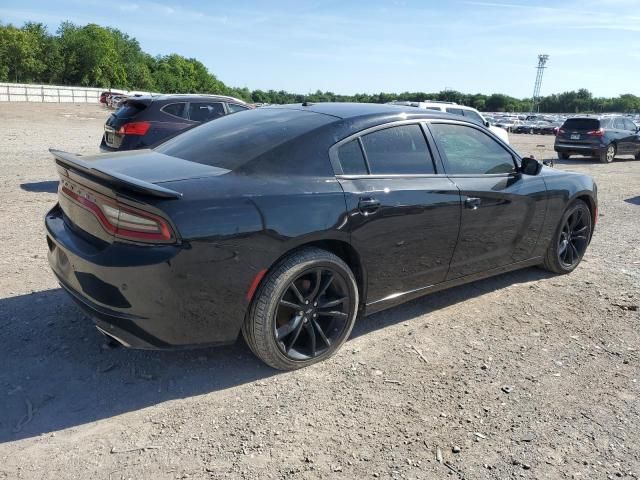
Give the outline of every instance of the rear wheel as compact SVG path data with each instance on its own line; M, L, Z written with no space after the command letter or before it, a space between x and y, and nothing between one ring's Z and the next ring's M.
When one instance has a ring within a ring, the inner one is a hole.
M547 250L543 263L543 267L548 270L556 273L563 274L573 271L579 264L585 252L590 240L592 229L592 224L591 213L586 203L580 200L575 200L565 212L559 224L556 232Z
M599 159L601 163L610 163L614 160L616 152L616 149L614 144L610 144L605 151L600 154Z
M562 152L558 152L558 158L562 160L568 160L570 158L570 154Z
M265 279L256 293L251 309L243 325L243 334L253 353L270 366L282 370L291 370L307 366L328 358L339 349L348 337L354 325L359 301L356 280L351 270L339 257L327 251L316 248L307 248L293 253L279 262Z

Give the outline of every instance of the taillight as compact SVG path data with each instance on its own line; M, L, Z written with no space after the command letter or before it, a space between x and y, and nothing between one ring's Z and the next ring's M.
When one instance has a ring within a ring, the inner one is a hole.
M600 128L597 130L587 132L588 135L598 137L602 137L604 134L604 129L602 128Z
M117 202L104 199L91 195L80 195L64 185L61 190L66 195L72 199L78 204L95 215L105 230L121 238L139 242L168 242L174 239L171 227L163 218L141 210Z
M132 135L145 135L148 131L151 125L149 122L130 122L132 123L127 123L120 127L118 131L119 134Z

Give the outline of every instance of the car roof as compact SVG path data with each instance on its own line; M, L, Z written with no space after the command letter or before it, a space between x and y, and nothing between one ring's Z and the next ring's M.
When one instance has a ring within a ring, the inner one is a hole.
M156 101L174 101L178 100L181 101L204 100L215 100L243 104L247 104L244 101L233 97L221 95L205 94L161 94L157 95L134 96L129 98L136 99L147 98Z
M310 103L294 104L276 105L260 108L278 108L295 109L333 116L342 119L350 119L358 117L371 116L383 116L407 114L413 117L428 118L439 118L463 120L463 117L453 115L445 112L425 110L410 106L368 103L326 102L320 102L318 103Z

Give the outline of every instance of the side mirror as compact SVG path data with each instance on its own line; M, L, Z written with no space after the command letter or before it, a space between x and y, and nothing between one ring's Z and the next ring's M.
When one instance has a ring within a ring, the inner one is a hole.
M485 121L484 123L485 127L490 127L490 122L486 120Z
M521 162L521 167L520 169L521 173L529 175L537 175L541 172L543 164L536 159L531 157L524 157Z

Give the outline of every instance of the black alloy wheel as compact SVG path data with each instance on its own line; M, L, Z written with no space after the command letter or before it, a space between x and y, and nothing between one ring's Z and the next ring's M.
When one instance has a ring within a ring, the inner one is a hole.
M247 343L256 356L272 367L282 370L291 370L307 366L330 357L346 341L354 325L358 308L359 295L355 276L347 264L333 253L314 247L308 247L291 253L275 265L259 286L242 329Z
M292 360L307 360L323 354L340 338L348 324L350 301L345 281L339 273L328 267L318 267L304 272L290 283L279 301L279 305L274 314L274 335L281 352Z
M589 212L582 209L576 209L566 220L560 234L558 249L558 254L560 262L568 268L574 267L580 261L586 250L588 243L588 236L590 233L590 225Z
M545 256L543 266L548 270L558 273L568 273L574 270L580 262L586 250L591 238L592 228L592 221L591 212L585 202L576 199L565 212L562 218L556 234L549 247Z

